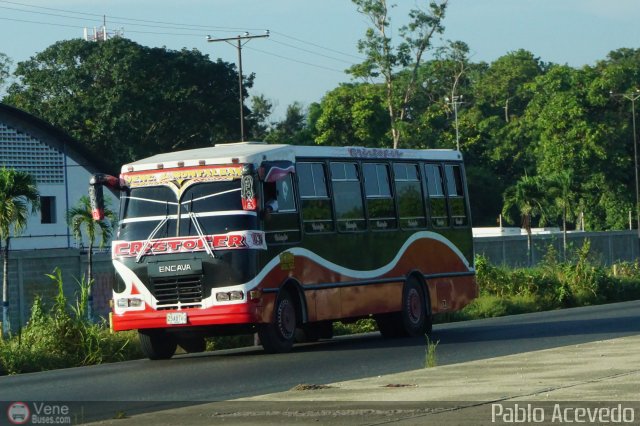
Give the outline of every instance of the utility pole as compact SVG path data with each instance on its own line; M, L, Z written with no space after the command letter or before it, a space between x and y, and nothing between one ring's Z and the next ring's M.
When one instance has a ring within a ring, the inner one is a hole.
M240 112L240 141L244 141L244 108L243 93L242 70L242 47L252 39L269 37L269 31L268 29L264 35L250 35L248 32L243 35L238 35L237 37L221 38L214 39L207 35L207 42L225 42L237 48L238 54L238 80L239 90Z
M633 137L634 159L635 183L635 196L636 206L635 204L636 221L638 236L638 241L640 245L640 195L638 171L638 155L636 127L635 106L635 101L640 99L640 89L637 89L631 92L618 94L616 93L610 92L611 96L623 97L631 102L632 112L632 127ZM638 255L640 257L640 251Z
M460 148L459 139L458 112L458 107L463 103L462 101L463 95L452 95L451 100L449 97L445 97L445 101L451 105L454 111L455 126L456 138L456 148L459 152Z

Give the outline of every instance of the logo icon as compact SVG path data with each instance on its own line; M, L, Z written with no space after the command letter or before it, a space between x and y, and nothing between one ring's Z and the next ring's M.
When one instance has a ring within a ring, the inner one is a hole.
M15 402L8 406L7 412L7 416L9 421L13 424L21 425L26 424L29 420L30 416L30 412L29 408L27 404L22 402Z

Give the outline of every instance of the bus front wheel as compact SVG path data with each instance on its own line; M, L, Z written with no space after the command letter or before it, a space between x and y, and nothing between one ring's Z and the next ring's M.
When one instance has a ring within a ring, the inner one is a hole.
M138 333L142 351L150 360L169 359L175 354L177 346L177 342L174 336L170 335L163 330L152 330L139 330Z
M285 290L281 290L276 302L274 315L272 321L267 324L261 324L258 328L258 335L261 343L265 351L269 353L280 353L289 352L293 345L297 323L296 307L290 294Z

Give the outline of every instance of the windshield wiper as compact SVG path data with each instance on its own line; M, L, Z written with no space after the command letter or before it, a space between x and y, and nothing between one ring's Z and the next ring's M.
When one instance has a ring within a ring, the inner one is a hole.
M207 241L203 231L195 213L189 211L188 215L194 225L194 227L199 236L205 250L213 259L215 256L212 248Z
M162 228L164 224L168 222L169 215L168 208L168 201L166 204L166 211L165 216L157 225L152 231L147 238L141 250L136 257L136 263L139 263L144 256L151 243L151 242L160 229Z

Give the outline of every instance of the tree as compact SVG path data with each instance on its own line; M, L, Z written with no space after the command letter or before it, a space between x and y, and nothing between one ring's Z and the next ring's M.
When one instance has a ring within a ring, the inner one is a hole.
M255 140L263 140L268 133L270 125L267 121L268 117L272 114L273 103L263 95L251 97L251 114L246 118L249 125L249 137Z
M99 158L108 159L111 173L117 173L121 164L158 153L202 147L239 138L238 84L235 66L221 61L214 62L197 50L172 51L165 48L148 48L124 38L115 38L102 42L89 42L77 39L57 42L28 60L18 64L14 74L18 79L9 88L5 102L27 111L64 130L87 147ZM252 87L253 76L249 76L243 85L244 89Z
M372 147L388 146L391 141L388 135L389 123L384 104L382 89L379 85L367 84L343 84L324 95L319 105L319 109L310 124L315 138L315 143L321 145L334 145L343 146L356 145Z
M112 233L113 223L116 219L116 214L108 207L104 208L105 220L96 221L93 219L91 206L88 196L82 196L76 205L67 211L67 222L75 238L81 242L85 233L89 241L89 245L87 253L88 259L87 273L88 291L88 303L87 310L88 318L92 319L92 308L93 264L93 250L97 236L100 234L100 247L103 247L110 240Z
M570 169L563 169L558 171L548 178L548 183L549 195L555 207L559 208L562 221L563 239L563 260L566 260L567 246L567 221L573 217L571 210L575 203L575 192L573 186L573 171Z
M40 202L35 180L30 174L3 167L0 171L0 240L4 244L3 251L3 290L2 295L3 301L2 324L2 330L5 335L10 332L10 327L8 314L9 304L8 294L9 264L9 247L11 235L19 235L26 227L29 214L29 204L33 215L39 210Z
M532 239L531 224L533 216L544 214L542 207L545 201L546 196L544 192L540 177L532 177L525 175L512 186L507 189L504 194L504 201L502 213L508 221L511 221L511 210L515 207L520 213L522 221L522 227L527 231L527 251L528 265L532 266Z
M11 61L9 57L5 54L0 52L0 89L10 75L10 67L12 62Z
M308 126L305 109L301 103L296 101L288 106L286 112L285 117L282 121L273 123L271 128L265 139L269 143L279 144L306 145L310 144L312 140L311 132Z
M404 41L394 48L391 36L388 32L390 25L389 11L386 0L351 0L357 7L359 12L370 20L372 27L368 28L364 38L359 41L358 50L366 56L365 61L346 70L355 77L376 80L381 74L384 80L386 105L390 121L392 140L394 149L398 148L402 134L402 123L407 117L409 104L416 90L418 72L424 54L431 46L431 40L434 34L441 34L444 30L442 23L444 18L448 0L439 2L430 1L427 12L418 8L410 10L409 16L410 20L409 24L401 27L398 32ZM409 78L404 87L399 87L396 80L395 74L398 67L402 68L410 67Z

